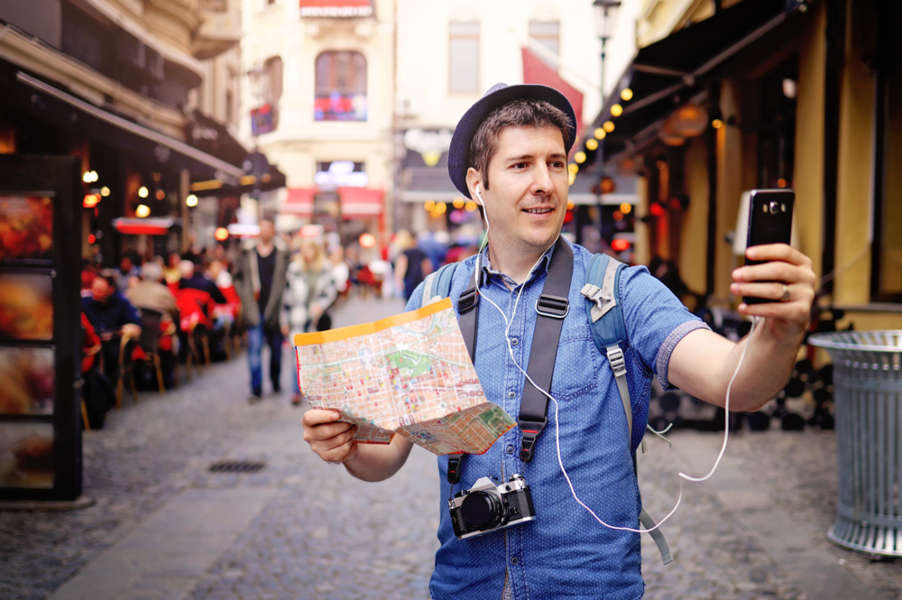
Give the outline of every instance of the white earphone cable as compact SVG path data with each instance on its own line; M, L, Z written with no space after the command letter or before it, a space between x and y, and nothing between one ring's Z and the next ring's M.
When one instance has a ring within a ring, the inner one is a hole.
M610 529L638 533L649 533L662 526L676 511L682 501L682 481L704 482L713 475L725 453L729 436L729 418L732 387L744 361L752 335L759 321L757 317L753 320L752 328L746 339L735 368L727 387L724 406L724 436L721 448L709 472L703 476L694 476L681 472L676 473L680 479L677 498L671 510L653 527L646 529L612 525L605 522L587 505L579 497L563 463L560 445L559 403L555 397L538 385L533 380L517 361L514 355L510 337L510 329L523 291L526 283L520 285L520 289L515 300L510 320L506 316L503 310L493 301L485 295L479 295L499 312L505 324L505 340L509 355L515 366L525 377L527 381L554 403L555 409L555 442L559 467L570 489L572 497L581 506L600 524ZM544 252L529 271L531 273L540 262L545 253ZM478 292L479 278L474 274L474 281ZM479 269L479 256L477 258L475 274Z

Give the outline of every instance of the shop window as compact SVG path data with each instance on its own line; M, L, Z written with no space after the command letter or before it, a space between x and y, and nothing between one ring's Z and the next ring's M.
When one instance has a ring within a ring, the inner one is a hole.
M878 89L876 105L877 132L875 170L875 216L873 220L874 236L872 263L872 298L877 301L902 302L902 236L898 235L902 227L902 171L898 167L902 162L902 70L886 64L878 75Z
M559 34L560 24L556 21L529 21L528 32L529 40L547 51L548 58L553 58L556 60L559 58L560 46ZM547 58L543 54L542 59Z
M470 93L475 93L479 91L480 26L479 22L473 21L451 21L449 25L449 92L453 94Z
M367 62L362 53L354 51L326 51L317 56L315 66L316 79L315 84L314 119L318 121L367 121Z
M280 56L273 56L266 59L261 67L251 73L251 80L257 101L256 107L251 110L252 130L254 136L274 131L278 127L279 102L282 94L283 68L283 62Z

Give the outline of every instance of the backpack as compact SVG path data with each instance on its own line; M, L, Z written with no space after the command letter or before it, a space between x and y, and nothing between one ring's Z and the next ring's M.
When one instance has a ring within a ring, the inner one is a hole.
M622 347L626 339L626 330L619 295L619 280L625 264L605 254L593 254L587 270L586 281L579 292L593 305L588 312L591 335L599 352L609 360L627 420L627 443L630 448L634 473L637 469L636 453L632 446L632 430L633 416L630 396L626 375L626 366ZM460 263L445 264L424 279L421 306L429 303L435 297L448 297L455 271ZM660 529L655 529L649 533L660 552L664 565L672 563L672 556L667 542ZM652 529L656 523L641 506L638 520L645 529Z

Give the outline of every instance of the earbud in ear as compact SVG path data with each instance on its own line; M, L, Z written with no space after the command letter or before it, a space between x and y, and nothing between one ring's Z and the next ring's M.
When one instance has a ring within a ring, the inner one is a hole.
M481 186L482 185L478 184L475 187L475 193L480 204L484 206L484 201L481 194Z

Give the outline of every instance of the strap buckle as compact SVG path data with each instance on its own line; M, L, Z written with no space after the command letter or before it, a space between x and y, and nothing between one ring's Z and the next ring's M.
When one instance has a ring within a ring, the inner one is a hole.
M520 456L520 460L525 463L530 462L533 457L533 454L536 441L539 434L544 427L545 421L531 426L537 426L537 429L526 429L521 426L522 438Z
M536 303L536 312L540 315L547 317L559 319L564 319L569 312L569 300L565 297L542 293Z
M458 311L460 315L468 312L476 306L478 299L478 293L477 288L472 287L460 293L458 304Z
M462 455L456 455L454 456L449 456L448 462L447 479L449 484L453 485L459 482L461 473Z
M607 313L616 304L614 300L613 294L606 294L604 288L595 285L587 282L581 289L579 293L596 305L592 307L590 316L593 322L595 322Z

